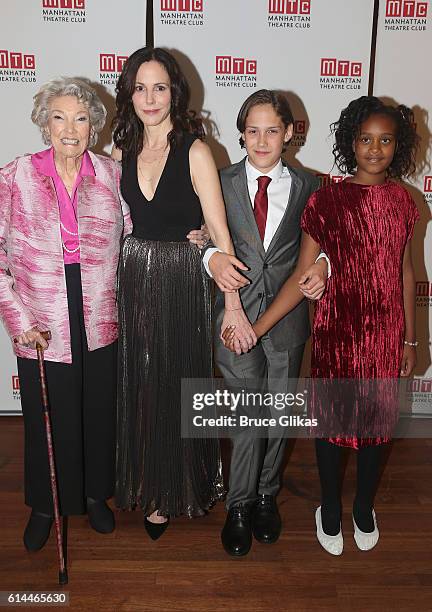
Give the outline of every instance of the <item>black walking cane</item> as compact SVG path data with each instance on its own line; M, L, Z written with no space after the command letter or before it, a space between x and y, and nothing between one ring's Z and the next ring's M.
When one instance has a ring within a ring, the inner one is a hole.
M47 386L46 380L44 360L44 351L38 342L36 346L38 360L43 410L46 433L49 463L50 478L53 504L57 547L59 562L59 585L65 585L68 583L67 562L67 517L63 517L63 530L61 529L60 522L57 483L51 427ZM51 334L49 331L41 332L42 337L47 341L51 339Z

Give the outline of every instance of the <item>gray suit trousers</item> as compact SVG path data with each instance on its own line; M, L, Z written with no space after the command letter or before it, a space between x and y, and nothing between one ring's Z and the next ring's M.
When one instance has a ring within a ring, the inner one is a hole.
M227 509L236 504L251 504L262 494L276 495L280 487L280 471L287 439L282 437L257 437L250 428L243 428L232 434L232 451L229 482L229 490L226 501ZM227 350L220 341L216 342L216 361L226 382L235 381L235 389L243 388L247 391L281 393L296 393L296 380L300 372L304 348L304 344L282 351L275 350L269 337L265 335L258 345L249 352L239 356ZM270 416L268 408L262 407L251 411L250 416Z

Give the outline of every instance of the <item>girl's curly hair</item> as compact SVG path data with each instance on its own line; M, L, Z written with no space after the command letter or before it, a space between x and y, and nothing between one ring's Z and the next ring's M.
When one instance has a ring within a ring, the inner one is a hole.
M168 136L168 142L173 150L182 143L184 133L192 133L202 140L205 136L202 121L196 117L194 112L188 110L190 95L189 85L176 60L168 51L160 48L144 47L134 52L125 63L116 87L116 103L117 111L113 123L113 139L116 147L122 151L124 157L137 156L143 148L144 125L135 113L132 102L132 98L135 88L136 75L140 66L144 63L154 60L161 64L167 72L171 82L171 104L170 115L173 127Z
M352 174L357 165L353 148L353 143L360 131L362 123L372 115L384 115L392 118L396 126L396 150L392 161L387 170L387 176L394 178L400 178L413 175L415 171L415 158L419 143L419 138L416 132L413 113L411 109L403 105L396 106L386 105L375 96L362 96L349 104L341 113L339 120L330 126L331 132L335 137L335 142L333 146L333 153L336 165L341 172Z

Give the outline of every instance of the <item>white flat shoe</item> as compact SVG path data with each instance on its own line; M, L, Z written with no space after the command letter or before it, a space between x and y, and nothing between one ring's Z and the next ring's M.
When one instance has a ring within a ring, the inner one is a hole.
M315 515L316 529L317 538L322 547L329 553L337 556L342 554L343 550L343 537L341 528L337 535L333 536L327 534L323 531L321 513L321 506L319 506L316 511Z
M363 551L368 551L375 547L379 539L379 531L377 526L376 515L374 509L372 509L372 513L374 524L374 531L367 533L360 530L357 525L353 515L354 535L354 539L356 543L358 548Z

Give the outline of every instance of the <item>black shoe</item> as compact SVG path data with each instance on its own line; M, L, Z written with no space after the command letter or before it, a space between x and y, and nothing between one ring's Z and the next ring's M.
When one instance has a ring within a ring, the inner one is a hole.
M276 502L275 497L271 495L260 495L254 507L252 515L252 528L255 539L261 543L271 544L277 541L281 532L281 519Z
M144 526L147 532L151 539L155 541L161 537L166 530L169 524L169 517L167 517L167 521L163 523L153 523L148 520L147 517L144 517Z
M53 521L51 516L39 513L32 510L30 517L24 532L23 540L25 548L30 552L35 552L43 548L48 539Z
M100 533L107 534L113 532L115 528L115 523L114 514L104 500L94 500L90 498L87 498L87 512L90 525L96 531Z
M221 539L225 550L229 555L236 556L242 556L247 554L251 547L252 541L252 537L250 513L250 508L242 504L238 504L229 508L225 524L221 534Z

